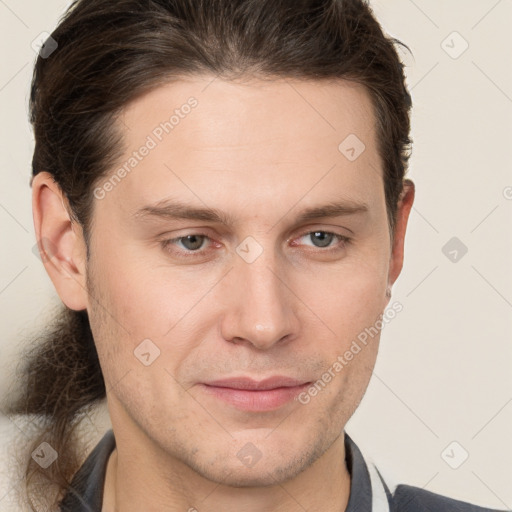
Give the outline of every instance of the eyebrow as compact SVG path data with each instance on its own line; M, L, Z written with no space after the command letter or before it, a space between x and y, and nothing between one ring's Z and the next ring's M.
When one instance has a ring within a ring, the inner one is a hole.
M181 219L198 220L220 224L231 227L236 224L236 218L233 216L216 208L200 207L192 206L182 202L175 200L164 199L153 205L148 205L141 208L133 214L134 218L142 220L154 218L160 218L168 220L177 220ZM369 209L368 204L356 202L349 200L338 202L334 201L321 205L307 208L301 211L295 220L296 224L317 219L339 217L367 212Z

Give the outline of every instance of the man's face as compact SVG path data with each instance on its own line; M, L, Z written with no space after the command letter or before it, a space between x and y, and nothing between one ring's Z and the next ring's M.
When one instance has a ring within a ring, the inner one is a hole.
M233 485L264 485L292 478L319 458L336 440L364 394L376 359L379 334L353 349L359 334L376 323L385 308L391 253L382 174L370 97L361 86L344 82L333 83L286 81L236 83L197 77L163 86L129 104L119 121L127 149L112 173L128 163L110 187L100 180L94 204L88 272L90 320L106 382L109 409L116 435L146 445L164 463L186 464L209 479ZM300 384L317 382L328 371L332 377L311 392L312 383L287 391L234 391L240 382L224 388L207 386L217 380L246 377L258 382L277 375L296 379ZM227 223L205 218L173 218L171 204L178 202L194 209L214 209ZM344 205L341 214L298 220L303 211L336 203ZM352 346L353 358L335 366Z

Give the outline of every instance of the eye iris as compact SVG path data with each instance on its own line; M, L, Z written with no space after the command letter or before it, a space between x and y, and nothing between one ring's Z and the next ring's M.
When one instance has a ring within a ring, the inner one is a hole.
M185 247L190 250L195 250L199 249L202 245L203 239L204 237L201 235L187 235L189 236L182 237L181 240ZM189 242L191 242L192 247L186 244Z
M321 247L325 247L329 245L332 240L333 235L328 233L319 231L320 232L316 232L312 233L311 232L312 240L319 235L320 241L320 245L317 246Z

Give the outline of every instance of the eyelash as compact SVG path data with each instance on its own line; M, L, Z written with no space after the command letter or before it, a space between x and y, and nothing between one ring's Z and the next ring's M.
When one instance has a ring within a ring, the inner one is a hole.
M204 256L205 250L204 252L201 248L194 251L190 250L177 251L168 249L177 242L190 236L203 237L207 240L212 240L209 236L203 233L189 233L185 235L171 239L162 240L160 243L163 249L173 254L187 258L191 258ZM339 245L333 247L329 246L325 248L318 247L312 252L326 253L335 252L344 248L344 246L351 242L351 238L335 233L323 230L314 230L312 231L308 231L298 236L299 239L311 234L320 233L327 235L331 235L339 240Z

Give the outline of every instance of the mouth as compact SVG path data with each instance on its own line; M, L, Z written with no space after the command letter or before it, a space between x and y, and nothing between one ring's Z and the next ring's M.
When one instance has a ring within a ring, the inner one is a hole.
M258 381L245 377L239 377L217 380L199 384L205 393L215 398L231 405L241 410L247 411L260 412L275 410L283 406L291 401L311 384L310 382L282 376L275 376Z

